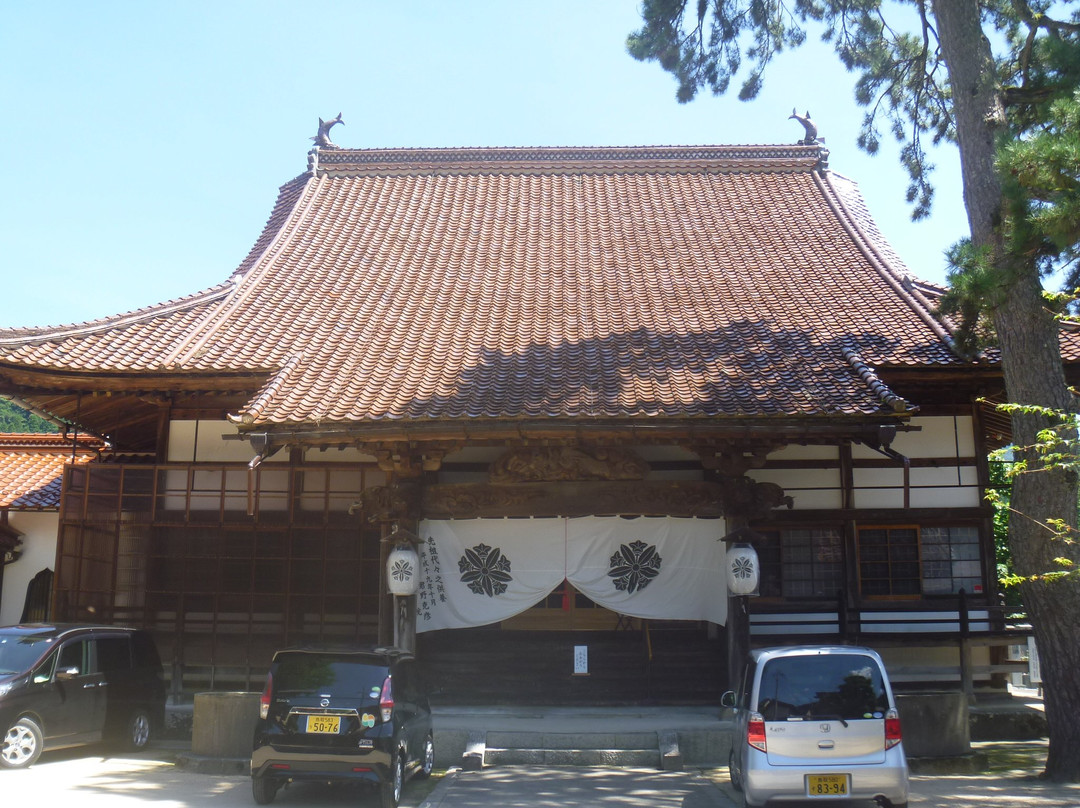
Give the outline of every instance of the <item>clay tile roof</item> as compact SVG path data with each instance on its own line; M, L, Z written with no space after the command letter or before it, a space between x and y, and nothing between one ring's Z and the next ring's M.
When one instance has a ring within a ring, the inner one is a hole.
M56 330L0 331L0 364L131 374L260 372L266 381L238 415L247 424L292 424L407 419L804 417L890 413L904 404L873 372L880 366L958 365L946 329L932 316L934 290L913 278L873 223L854 183L829 171L819 146L710 146L641 148L320 150L311 171L284 185L261 237L228 282L198 295L108 320Z
M83 464L93 459L105 448L105 442L95 438L80 438L74 453L72 439L60 434L8 434L0 434L0 508L19 510L37 510L54 509L59 507L63 469L67 463Z

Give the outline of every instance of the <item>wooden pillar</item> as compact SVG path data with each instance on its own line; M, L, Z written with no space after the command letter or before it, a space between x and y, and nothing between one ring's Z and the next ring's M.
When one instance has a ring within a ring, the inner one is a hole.
M959 628L959 644L961 688L970 703L975 703L972 663L972 651L970 637L970 630L969 613L966 596L966 591L962 588L959 593L958 604Z
M737 688L751 648L749 614L749 597L735 595L728 591L728 619L726 629L728 657L728 688L733 690ZM728 516L729 533L726 542L729 549L731 542L735 540L740 533L745 533L748 528L748 521L744 516ZM726 575L722 584L727 591Z
M378 638L378 645L383 646L392 645L395 635L394 621L393 596L389 594L386 577L386 569L387 559L390 549L388 538L392 529L391 523L383 522L381 526L379 559Z
M156 429L155 456L155 463L163 464L168 461L168 454L171 418L171 399L167 398L161 401L158 406Z
M748 604L749 598L744 596L729 595L727 635L728 655L728 680L727 689L733 690L737 688L750 652L750 642Z
M416 620L417 616L416 607L417 599L415 595L409 596L397 596L393 597L395 614L394 633L394 646L415 653L416 647Z

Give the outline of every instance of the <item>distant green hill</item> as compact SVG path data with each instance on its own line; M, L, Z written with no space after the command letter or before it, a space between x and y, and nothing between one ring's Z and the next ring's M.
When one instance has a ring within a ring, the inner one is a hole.
M15 405L6 399L0 398L0 433L53 433L59 431L55 425Z

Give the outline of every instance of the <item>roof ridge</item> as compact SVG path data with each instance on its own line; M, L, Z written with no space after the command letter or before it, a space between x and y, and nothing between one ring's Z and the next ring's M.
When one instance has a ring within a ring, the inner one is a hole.
M318 148L319 166L325 163L354 162L356 157L360 157L359 162L375 162L377 156L387 156L399 162L408 162L416 156L423 156L430 160L455 160L465 156L490 160L519 159L526 155L531 159L541 159L554 161L577 157L596 159L602 156L673 159L715 159L719 157L730 159L747 156L760 157L816 157L827 150L820 144L799 144L728 144L611 146L489 146L348 148Z
M317 175L326 176L406 172L439 172L492 173L503 172L552 173L560 171L589 172L617 171L624 174L633 169L672 172L699 172L706 169L733 171L807 171L824 164L829 152L822 145L730 145L618 147L602 146L556 147L474 147L436 148L320 149L315 153L314 170Z
M905 399L894 392L888 385L884 383L876 373L863 359L857 349L845 344L841 349L844 358L855 371L866 385L884 404L897 413L909 413L917 411L918 407L913 405Z
M231 279L219 284L191 294L127 312L80 323L55 326L9 329L0 329L0 345L19 345L34 341L83 336L132 324L165 314L170 314L227 295L234 283Z
M62 448L69 452L73 447L82 451L93 451L97 448L103 448L108 445L105 440L99 437L83 433L80 437L74 438L64 433L0 433L0 451L25 450L47 451Z
M302 362L304 357L302 353L291 356L279 370L264 384L262 388L250 402L243 407L237 415L227 415L229 421L238 424L249 425L255 422L262 413L264 409L277 395L285 383Z
M278 195L265 225L251 248L231 274L230 278L243 277L259 259L288 220L286 208L295 204L296 199L288 199L296 188L296 197L302 195L304 183L313 176L310 172L306 172L282 184L278 189Z
M956 348L954 338L946 326L933 315L933 308L923 294L915 289L913 277L905 273L897 272L889 260L881 251L873 238L864 230L845 204L842 195L834 186L827 172L815 172L813 176L815 182L822 191L826 202L833 211L844 228L877 273L893 289L948 347L956 355L960 355ZM858 193L856 184L854 192Z
M311 189L323 182L320 178L308 177L304 182L303 189L294 202L290 212L259 256L250 262L249 268L241 275L235 273L230 279L232 288L228 297L219 310L206 320L201 327L193 330L187 339L181 342L162 362L163 367L183 363L197 357L198 353L217 329L237 307L245 301L255 285L254 281L264 272L272 261L268 256L289 243L311 206L316 195ZM279 198L292 183L281 186ZM301 214L293 216L298 209ZM247 262L247 257L241 265Z

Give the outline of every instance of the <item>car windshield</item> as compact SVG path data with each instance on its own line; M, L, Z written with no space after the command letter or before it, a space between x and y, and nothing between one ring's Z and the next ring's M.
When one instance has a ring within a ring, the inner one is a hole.
M348 655L296 652L277 655L273 666L274 690L278 693L304 694L309 693L333 693L340 696L363 696L377 699L387 673L386 667L374 664L365 664Z
M0 633L0 676L4 676L24 672L31 668L33 664L52 648L55 638L50 636L40 635L29 635L22 633Z
M863 654L840 654L798 655L780 657L767 661L762 672L759 689L757 710L768 722L802 718L833 718L845 720L871 718L882 718L888 707L888 700L879 666L873 659Z

